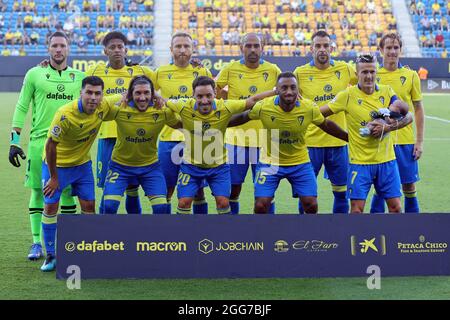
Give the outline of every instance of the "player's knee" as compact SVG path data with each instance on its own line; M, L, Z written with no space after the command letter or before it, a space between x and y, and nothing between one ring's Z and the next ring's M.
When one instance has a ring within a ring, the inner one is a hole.
M216 204L217 208L222 209L228 208L229 206L229 199L225 197L217 197L216 200Z
M111 200L105 200L104 203L104 207L103 209L105 214L113 214L117 213L120 203L119 201Z
M313 198L314 199L309 199L305 201L302 202L302 203L304 210L305 213L313 214L318 212L318 207L317 200Z
M80 204L82 213L95 213L95 202L93 201L86 201L80 200Z
M254 212L257 213L268 213L270 206L270 201L271 200L267 201L263 199L258 199L255 201Z
M45 204L44 211L44 213L48 216L55 216L57 214L59 203L55 203L51 204Z
M389 201L388 204L388 211L391 213L400 213L402 209L401 208L401 203L399 198L397 202L397 200L393 201Z
M414 192L416 190L415 185L414 183L406 183L408 184L403 184L402 187L403 192Z
M178 207L180 208L187 209L191 208L191 206L193 199L191 198L180 198L178 201Z

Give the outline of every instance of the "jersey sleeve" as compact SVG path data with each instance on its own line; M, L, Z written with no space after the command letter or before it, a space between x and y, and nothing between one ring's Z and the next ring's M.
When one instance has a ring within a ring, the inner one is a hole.
M419 77L417 73L418 72L413 71L412 86L411 94L411 98L413 102L420 101L423 99L421 89L421 85Z
M216 85L218 89L221 89L227 86L228 84L229 73L227 67L226 67L222 69L217 76L216 81Z
M232 114L235 114L243 112L246 110L246 100L224 100L224 105L227 110Z
M49 128L49 130L47 136L53 140L54 141L59 143L61 141L65 134L68 130L70 125L69 120L67 120L65 114L60 110L61 111L57 111Z
M342 111L346 111L349 98L349 94L348 89L347 90L339 92L334 99L329 102L328 105L332 112L336 114Z
M152 82L154 87L155 87L155 79L156 81L155 72L153 70L146 66L141 66L142 69L145 76L149 78Z
M317 104L313 103L312 106L312 123L318 126L322 124L325 120L325 119L321 112L320 113L320 109Z
M152 81L154 85L154 90L156 91L160 90L160 87L158 83L159 71L159 69L155 69L157 70L153 71L153 77Z
M356 85L358 83L358 79L357 76L356 71L353 66L347 63L348 72L349 72L350 81L350 85Z
M165 111L166 123L167 125L171 126L176 124L180 121L179 120L176 116L176 115L171 109L165 108L164 111Z
M183 108L188 102L188 100L186 99L171 99L166 102L166 105L169 109L173 111L173 112L180 113Z
M117 116L119 112L121 107L120 108L122 97L122 95L118 94L112 96L106 97L103 98L102 104L104 104L105 115L104 113L103 117L103 121L109 121L114 120Z
M14 114L12 123L12 127L23 128L25 120L27 114L29 109L30 103L33 97L35 88L34 86L33 71L29 70L24 79L24 80L16 107Z
M213 78L212 74L210 70L205 68L206 77L207 75L209 78Z
M260 101L256 103L250 111L248 115L251 120L255 120L260 119L262 108L264 101Z

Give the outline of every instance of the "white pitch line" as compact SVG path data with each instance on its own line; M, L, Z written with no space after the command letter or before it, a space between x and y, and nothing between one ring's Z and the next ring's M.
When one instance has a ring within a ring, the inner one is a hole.
M445 119L437 117L429 116L425 116L426 118L435 120L447 123L450 123L450 120Z
M450 138L426 138L423 140L428 141L450 141Z

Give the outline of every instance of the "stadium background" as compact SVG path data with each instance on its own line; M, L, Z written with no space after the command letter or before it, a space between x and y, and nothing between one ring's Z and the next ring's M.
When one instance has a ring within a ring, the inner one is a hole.
M418 185L422 211L427 212L445 212L450 206L450 199L444 185L450 177L447 161L450 155L450 112L447 95L439 93L449 90L449 63L446 59L450 41L447 21L450 11L448 1L405 1L401 0L323 1L308 0L304 1L196 1L190 0L160 1L80 1L0 1L0 45L2 70L0 74L0 96L4 110L0 116L2 135L8 138L12 116L23 76L27 69L46 57L46 35L60 28L70 34L72 41L71 49L72 65L84 69L88 63L106 58L102 54L101 39L109 30L122 30L131 42L129 54L133 60L155 67L170 61L169 45L171 33L183 29L193 34L197 55L201 55L205 64L218 69L228 60L239 58L238 37L249 31L261 32L265 42L265 59L285 59L287 66L300 64L298 56L307 57L310 37L315 30L326 28L332 35L336 45L335 58L352 59L360 52L377 52L376 43L382 33L388 30L397 30L404 38L404 56L420 58L428 72L428 79L422 81L424 91L429 92L424 98L427 117L424 156L420 163L422 180ZM3 216L0 237L4 253L0 257L3 272L0 281L0 298L43 298L75 299L79 298L226 299L305 299L318 298L355 299L411 298L444 299L450 297L450 277L385 278L382 291L368 291L363 278L341 279L194 280L98 281L84 282L80 291L76 292L67 289L64 282L56 281L53 275L39 273L38 264L26 261L23 253L29 245L29 227L27 213L28 191L23 187L24 165L19 169L12 168L6 159L9 142L4 138L1 143L5 156L0 167ZM319 210L323 213L330 212L332 200L329 184L319 178ZM242 195L242 212L251 212L253 203L251 181L248 176ZM294 200L277 204L279 212L295 212L297 204ZM26 151L30 119L27 119L22 144ZM290 193L290 187L284 182L276 194ZM89 11L87 5L95 6L99 2L99 11ZM9 66L16 72L7 73ZM91 155L95 157L95 144Z

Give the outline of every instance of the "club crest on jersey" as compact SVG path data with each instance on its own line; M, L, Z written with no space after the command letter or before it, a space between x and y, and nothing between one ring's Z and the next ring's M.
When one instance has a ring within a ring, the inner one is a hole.
M249 92L254 94L255 93L256 93L258 89L257 88L256 86L252 86L250 87L249 88Z
M378 77L376 79L377 83L380 83L381 79L382 78Z
M311 81L313 81L313 76L310 76L309 79Z
M134 72L132 68L128 68L127 70L130 76L133 76L133 72Z
M336 71L335 74L338 79L340 79L341 75L340 71Z
M101 119L103 119L103 112L99 112L98 117Z
M406 81L406 77L402 76L400 78L400 82L401 82L403 86Z
M300 125L302 125L304 120L304 116L299 116L298 119L298 123L299 121Z
M362 99L358 99L357 101L358 105L361 105L362 103Z
M140 128L136 130L136 134L139 136L144 136L146 132L143 128Z
M267 72L263 72L263 75L262 73L265 82L267 82L269 75Z
M222 112L218 111L215 113L215 116L218 118L216 119L220 119L221 113Z
M195 118L195 116L196 116L193 112L191 116L193 117L191 118Z
M184 94L185 93L186 93L188 89L187 86L183 85L179 87L179 92Z
M375 119L379 118L379 113L376 111L371 111L370 114L371 119Z
M153 114L152 117L155 122L158 120L159 116L159 114Z
M61 128L58 126L54 126L52 129L51 134L56 137L59 137L61 132Z
M198 72L193 72L193 76L195 80L198 76L199 75Z
M75 74L74 73L70 73L69 76L74 83L75 80Z
M379 99L379 100L384 106L385 100L385 99L382 95Z
M243 74L239 74L239 79L242 79L243 78Z
M172 75L170 72L167 76L170 81L172 79Z
M84 126L83 122L82 124L81 122L79 125L80 128L83 128Z
M50 74L47 73L46 76L47 80L48 79L50 78Z
M107 75L109 71L109 69L105 69L104 71L105 75Z
M124 83L124 79L120 78L118 78L116 79L116 83L118 86L122 86Z
M131 118L131 114L129 113L127 113L127 119L130 119Z
M203 130L208 130L211 126L209 122L204 122L202 126Z
M332 91L333 88L332 87L330 84L326 84L328 85L325 85L324 90L325 92L329 92Z
M271 116L271 121L274 122L275 118L276 120L275 116Z

